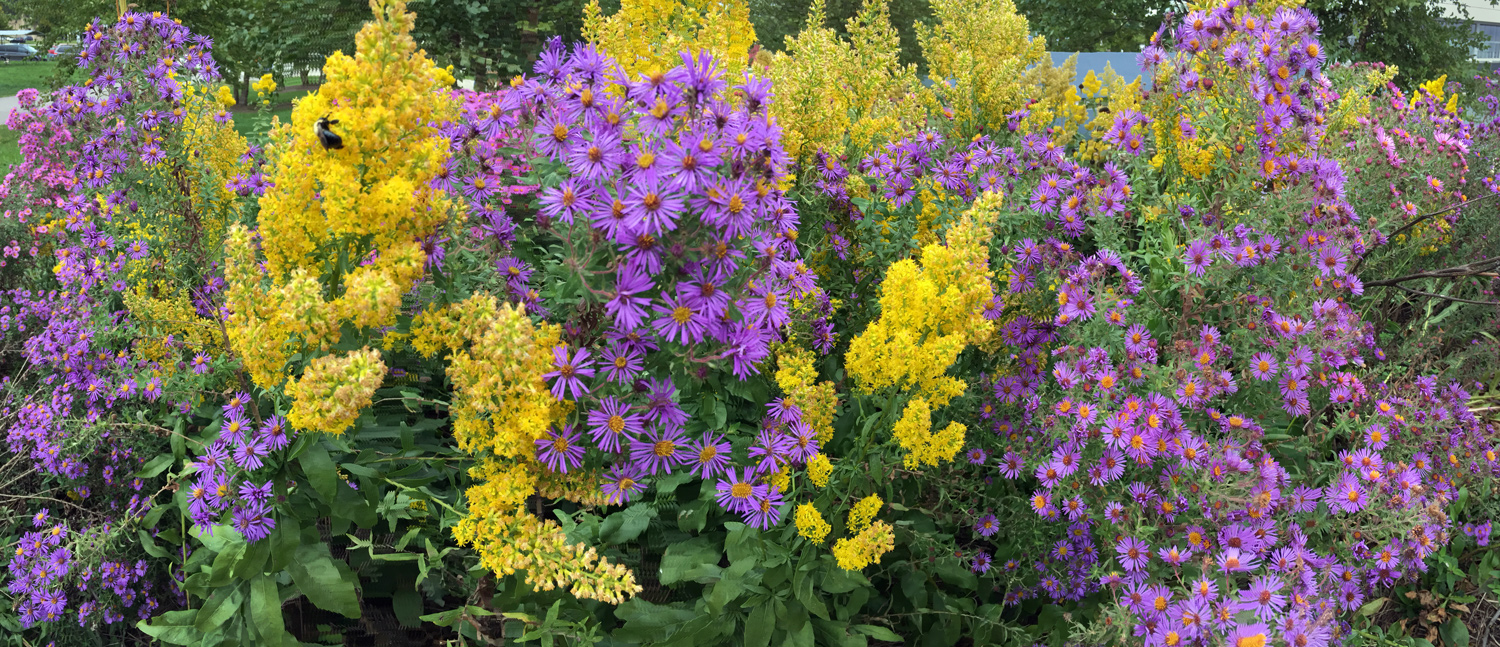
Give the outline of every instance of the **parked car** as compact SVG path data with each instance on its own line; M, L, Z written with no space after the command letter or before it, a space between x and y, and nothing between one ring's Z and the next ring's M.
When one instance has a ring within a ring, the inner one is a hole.
M82 46L76 43L60 43L51 47L45 56L50 60L60 57L75 57L82 50Z
M6 62L30 60L36 59L39 51L29 45L19 44L0 44L0 59Z

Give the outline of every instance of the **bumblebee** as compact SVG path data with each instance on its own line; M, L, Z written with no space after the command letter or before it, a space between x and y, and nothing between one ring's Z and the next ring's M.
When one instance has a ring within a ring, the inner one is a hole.
M316 137L325 150L332 149L342 149L343 145L342 138L338 135L331 131L330 126L340 123L337 119L332 120L326 115L315 122L314 131Z

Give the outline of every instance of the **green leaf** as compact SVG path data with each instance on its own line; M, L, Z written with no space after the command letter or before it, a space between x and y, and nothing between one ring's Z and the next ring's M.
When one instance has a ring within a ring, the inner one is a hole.
M249 580L260 574L264 568L271 551L271 542L266 537L260 540L246 545L242 555L233 567L233 575L236 579Z
M413 588L399 587L392 595L393 612L402 626L411 628L420 627L420 618L423 607L423 600L421 594Z
M193 626L197 610L188 609L169 612L152 619L152 623L142 620L136 625L142 632L165 643L177 645L195 645L201 643L203 634Z
M728 415L727 408L724 402L718 398L714 398L713 405L714 424L714 429L721 430L725 429L727 423Z
M146 552L153 557L160 558L166 558L169 554L166 550L157 545L153 538L143 529L137 531L141 545Z
M606 518L601 527L600 534L602 540L609 544L617 544L635 540L649 525L650 519L656 515L656 511L644 503L637 503L622 511L612 514Z
M718 542L702 536L668 546L661 560L660 571L660 582L664 585L669 585L684 581L692 580L704 583L717 579L721 570L718 566L721 554Z
M293 560L301 539L300 534L300 525L295 517L288 516L277 519L277 526L273 531L273 535L268 539L271 543L271 572L278 572L287 568Z
M809 622L804 621L798 630L790 632L783 643L784 647L815 647L813 625Z
M977 586L977 577L970 569L962 564L958 559L950 557L939 561L935 572L947 583L969 590L975 590Z
M312 442L299 458L299 462L306 477L316 491L324 501L331 504L335 501L337 487L339 480L337 470L328 452L321 442Z
M747 620L745 630L745 647L767 647L771 639L775 621L770 601L755 607L750 613Z
M1377 613L1383 606L1387 599L1383 597L1367 602L1359 608L1358 613L1363 616L1367 617L1371 617Z
M151 478L160 474L164 471L173 463L174 459L173 455L169 454L161 454L156 457L144 465L139 471L135 473L135 477L146 478Z
M248 546L242 541L227 545L214 559L211 570L211 574L207 583L208 587L219 587L227 585L233 577L234 567Z
M853 625L851 630L878 640L892 642L904 642L902 637L890 629L876 625Z
M243 593L237 584L229 587L220 587L211 594L198 611L194 623L195 628L204 633L221 626L240 609L243 598Z
M1445 647L1468 647L1470 643L1470 633L1466 626L1460 619L1455 617L1450 619L1440 627L1439 633Z
M276 582L269 575L259 574L250 583L249 615L257 630L261 644L271 647L276 647L282 643L286 634L282 611L282 606Z
M457 608L431 614L423 615L419 617L420 620L444 627L451 626L459 617L463 609Z
M346 576L347 564L340 570L336 564L343 564L332 559L326 543L298 546L294 559L288 569L299 589L313 604L322 609L338 613L350 618L359 618L361 613L352 573Z

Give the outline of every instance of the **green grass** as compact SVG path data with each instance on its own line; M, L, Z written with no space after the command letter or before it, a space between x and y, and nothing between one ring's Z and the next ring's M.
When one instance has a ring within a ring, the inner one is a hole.
M12 62L8 63L0 63L0 96L11 96L17 94L20 90L30 88L43 88L47 86L46 80L52 76L57 67L56 63L50 62Z
M290 91L277 91L273 107L269 114L279 118L282 123L289 122L292 109L291 101L309 93L305 90L294 90ZM254 135L262 134L256 122L259 115L258 111L250 110L241 111L236 110L232 116L236 128L240 134L248 137Z
M22 157L18 142L21 133L0 126L0 176L4 176L4 171L14 164L22 162Z

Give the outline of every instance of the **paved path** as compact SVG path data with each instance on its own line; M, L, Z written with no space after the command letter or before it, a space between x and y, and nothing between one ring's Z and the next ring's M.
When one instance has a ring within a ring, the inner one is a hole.
M7 96L5 97L0 97L0 127L7 123L12 111L19 107L19 102L16 96Z

